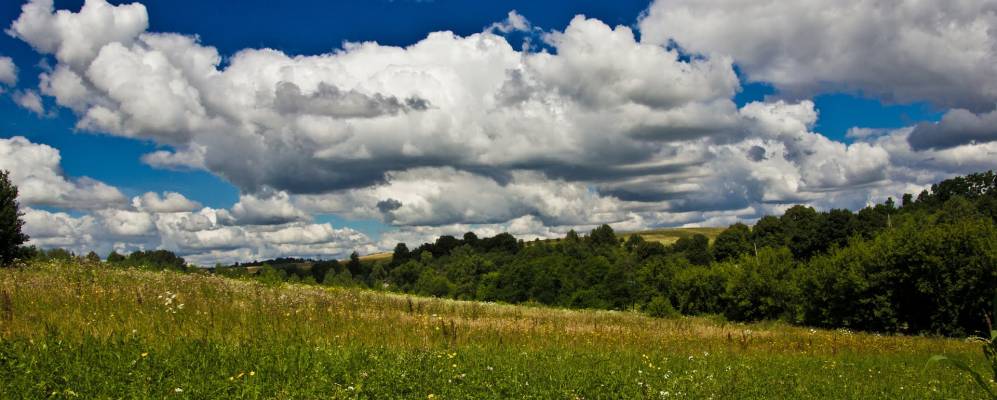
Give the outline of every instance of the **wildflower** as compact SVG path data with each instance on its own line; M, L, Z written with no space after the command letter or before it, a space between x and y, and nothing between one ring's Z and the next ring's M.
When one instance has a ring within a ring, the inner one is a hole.
M255 371L250 371L249 374L250 376L254 376L255 375Z
M182 393L183 391L183 389L179 387L178 387L174 389L174 392L177 393Z
M148 353L147 352L143 352L142 354L141 352L141 357L147 357L148 355Z

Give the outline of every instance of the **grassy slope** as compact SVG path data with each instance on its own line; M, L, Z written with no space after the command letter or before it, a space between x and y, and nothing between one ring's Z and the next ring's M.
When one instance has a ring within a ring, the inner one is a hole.
M966 398L980 395L965 376L945 367L924 368L928 356L945 353L982 365L977 345L960 340L881 336L791 327L779 324L732 325L703 318L653 319L629 312L576 311L421 298L362 290L293 285L276 287L206 275L107 269L75 265L46 264L19 270L0 270L0 398L97 397L386 398Z
M625 239L632 235L636 234L642 236L645 240L652 241L657 241L667 245L672 244L682 237L690 237L696 234L702 234L708 237L711 242L726 228L720 227L693 227L689 228L664 228L635 232L625 232L618 234ZM390 260L392 256L392 252L384 252L361 256L361 260L373 262L383 260Z
M711 242L726 228L720 227L694 227L692 228L664 228L637 232L629 233L623 233L620 235L626 238L633 234L637 234L641 236L646 240L651 241L657 241L667 245L672 244L682 237L690 237L696 234L701 234L707 236Z

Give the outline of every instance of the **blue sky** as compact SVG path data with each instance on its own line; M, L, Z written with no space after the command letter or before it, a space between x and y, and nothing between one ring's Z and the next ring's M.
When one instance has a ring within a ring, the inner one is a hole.
M770 9L721 0L699 3L682 0L542 2L396 1L305 1L279 6L263 1L148 0L138 9L122 1L57 1L30 21L17 0L0 5L0 23L12 29L0 37L0 57L9 57L18 70L17 83L0 94L0 140L23 136L29 144L8 142L22 152L47 144L61 156L54 178L23 172L20 179L67 185L79 192L52 197L29 193L25 205L36 211L28 225L54 221L64 211L75 230L85 223L104 226L92 242L37 234L38 244L59 243L106 248L164 247L197 254L198 260L246 255L320 255L359 246L371 252L397 240L419 241L436 234L471 229L487 232L520 229L527 236L544 236L607 221L622 229L674 225L716 225L753 219L794 203L854 208L930 184L930 180L994 165L986 159L994 135L985 128L952 133L950 126L986 126L997 89L971 81L973 73L989 74L986 62L952 55L950 63L918 62L919 52L901 46L868 50L862 38L894 38L912 31L951 41L933 26L897 19L850 25L802 14L796 5L780 10L784 30L774 34L751 24ZM99 69L125 64L102 53L118 46L134 54L162 54L174 70L170 88L182 83L195 97L186 113L206 113L196 126L158 125L156 113L143 113L141 95L130 91L155 82L116 73L99 77ZM249 243L283 249L306 249L302 243L258 243L277 229L330 231L324 250L275 250L266 254L235 251ZM276 62L286 66L284 80L251 98L235 90L249 79L240 67L264 68ZM528 89L507 121L501 109L474 117L453 96L490 102L507 94ZM72 71L88 90L84 100L45 86L39 75L54 76L58 70ZM199 234L167 231L166 225L184 212L211 216L213 227ZM147 193L174 192L195 203L161 212L138 199ZM237 226L256 241L213 247L184 240L219 235ZM140 34L177 34L196 39L178 54ZM969 27L990 24L989 17L936 10L938 19ZM131 235L108 228L111 214L138 219L149 228ZM222 60L212 67L187 67L179 57L216 50ZM199 161L179 167L142 160L156 151L171 157L192 153ZM490 71L469 69L461 62L479 55L510 64ZM147 19L147 26L86 25L88 18ZM28 92L42 95L43 116L15 101ZM224 116L253 102L278 114ZM74 32L50 13L66 9L66 18L89 28ZM421 55L445 50L469 52L453 59L441 52L436 66ZM28 172L35 160L25 156L7 163ZM560 104L578 123L557 119L554 104ZM342 47L346 42L375 42L368 51ZM521 125L515 114L535 117L536 126ZM869 136L845 136L853 128L871 128ZM984 46L995 41L990 35L962 47ZM83 176L108 186L101 196ZM453 31L454 41L429 34L438 31ZM489 37L497 37L512 48L496 48ZM274 49L281 60L270 59L260 49ZM518 53L525 38L532 44L529 52ZM58 55L56 49L77 51L76 56ZM232 109L217 102L242 100ZM519 139L534 143L515 151ZM80 204L79 197L107 204ZM117 120L93 119L111 112ZM481 82L503 83L483 90ZM408 140L432 140L436 147Z

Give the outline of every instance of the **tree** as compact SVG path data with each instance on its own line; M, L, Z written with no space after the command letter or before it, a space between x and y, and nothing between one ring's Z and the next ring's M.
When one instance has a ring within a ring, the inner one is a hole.
M347 268L352 276L359 276L363 274L363 269L358 252L355 251L351 253Z
M92 251L90 251L85 257L86 261L90 263L100 263L101 261L100 257L99 256L96 252Z
M406 262L410 257L410 251L405 243L399 242L401 243L397 243L393 251L391 262L391 266L395 266L400 265Z
M108 263L116 264L119 263L123 262L127 259L122 255L115 251L111 251L108 255L106 259Z
M743 254L747 254L753 252L753 245L750 240L751 232L749 227L742 223L737 223L732 225L719 234L715 240L713 253L716 260L723 261L736 258Z
M17 201L18 189L9 179L9 172L5 170L0 170L0 266L9 265L20 253L20 246L30 238L21 231L24 224L20 217L23 215L19 210L19 205Z
M774 216L764 216L757 222L752 229L752 240L758 248L769 247L777 248L786 245L786 236L785 229L780 219Z
M310 271L311 275L315 280L317 282L323 282L328 272L333 270L333 274L342 268L341 267L338 261L333 259L334 260L322 260L314 262Z
M619 243L612 228L608 224L604 224L599 227L592 230L589 237L591 243L595 246L617 246Z
M700 234L696 234L690 237L683 237L677 240L672 246L674 251L684 254L687 260L696 265L709 265L712 259L709 249L709 239L704 235Z
M627 239L624 244L624 248L629 252L634 252L641 244L645 242L644 238L640 235L636 234L631 234Z
M821 240L825 241L823 247L828 248L832 246L844 247L847 243L849 238L857 232L855 215L850 211L846 209L831 209L821 221L821 226L819 230Z
M823 251L825 242L819 236L819 232L821 225L822 215L812 208L806 206L798 205L790 208L786 211L780 219L785 229L788 245L794 256L799 259L808 259L819 252Z

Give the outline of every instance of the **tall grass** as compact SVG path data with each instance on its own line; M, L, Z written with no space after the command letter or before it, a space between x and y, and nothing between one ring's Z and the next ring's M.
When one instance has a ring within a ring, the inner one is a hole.
M208 275L103 268L100 264L47 263L0 271L0 398L82 397L147 398L621 398L961 398L979 393L971 380L952 369L925 371L922 367L932 353L961 358L974 368L984 363L974 344L952 339L870 335L841 331L812 330L773 323L742 325L702 318L657 319L626 312L568 310L423 298L365 290L295 285L269 285Z

